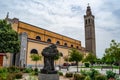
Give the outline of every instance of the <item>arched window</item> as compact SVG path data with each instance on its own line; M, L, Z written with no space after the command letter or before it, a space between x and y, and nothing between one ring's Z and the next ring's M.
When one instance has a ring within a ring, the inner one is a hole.
M41 40L41 37L40 36L36 36L37 41L38 40Z
M70 46L73 47L73 45Z
M33 54L38 54L38 51L36 49L32 49L30 53Z
M60 45L60 42L58 41L55 43L58 45Z
M47 42L51 43L51 39L48 39Z
M67 46L67 43L64 43L64 46Z

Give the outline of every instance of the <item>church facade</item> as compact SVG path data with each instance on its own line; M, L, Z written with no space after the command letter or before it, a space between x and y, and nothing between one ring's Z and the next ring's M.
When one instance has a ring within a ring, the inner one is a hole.
M35 63L32 61L31 60L30 55L36 53L34 54L38 54L41 55L41 51L46 47L52 44L56 44L59 51L60 52L63 54L63 57L66 56L70 55L68 54L68 50L71 48L75 48L79 50L82 50L81 41L76 40L60 34L58 34L54 32L43 29L27 23L20 21L16 18L12 19L11 19L8 18L8 22L12 24L12 28L20 34L21 48L19 56L17 53L17 55L13 55L16 61L15 60L16 65L22 64L21 65L22 67L25 63L25 65L31 65ZM62 58L60 62L62 64L64 62ZM37 62L42 64L43 61L42 61Z
M14 65L23 67L28 66L32 66L36 63L32 61L30 57L31 54L37 54L41 55L42 50L46 47L52 44L56 44L57 45L57 49L62 53L62 57L55 63L59 65L60 65L64 63L65 61L64 62L64 57L68 56L69 54L69 49L71 48L75 48L84 53L86 52L86 50L91 52L91 51L95 52L95 46L94 41L95 43L95 37L90 37L91 36L95 36L95 29L91 28L92 27L94 27L94 23L92 22L91 21L95 20L94 19L94 16L90 15L87 14L90 14L88 9L89 7L89 6L87 7L86 16L84 16L85 22L85 35L86 49L81 46L81 41L65 36L48 30L32 25L21 21L19 19L15 18L11 19L7 17L9 16L6 17L7 22L10 23L14 31L15 30L20 35L20 39L21 43L20 53L15 54L11 55L8 55L12 58L10 60L9 58L10 64L10 65ZM38 61L38 65L40 66L43 65L43 57L41 61ZM91 23L90 24L86 24L86 20L88 23L90 18L90 20ZM88 38L89 35L90 38ZM92 31L90 30L92 29ZM92 32L92 34L90 33Z

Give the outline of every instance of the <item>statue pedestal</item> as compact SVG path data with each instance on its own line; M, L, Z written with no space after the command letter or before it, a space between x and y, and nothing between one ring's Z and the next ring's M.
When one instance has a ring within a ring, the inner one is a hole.
M38 80L59 80L59 74L45 74L39 73L38 78Z

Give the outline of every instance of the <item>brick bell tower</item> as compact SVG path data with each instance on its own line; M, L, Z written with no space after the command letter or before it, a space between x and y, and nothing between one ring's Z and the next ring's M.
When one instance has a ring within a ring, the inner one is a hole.
M86 12L86 15L84 15L84 20L85 34L85 45L86 51L90 52L96 55L96 47L95 34L95 30L94 17L95 19L94 15L92 15L91 9L89 5L90 4L88 4Z

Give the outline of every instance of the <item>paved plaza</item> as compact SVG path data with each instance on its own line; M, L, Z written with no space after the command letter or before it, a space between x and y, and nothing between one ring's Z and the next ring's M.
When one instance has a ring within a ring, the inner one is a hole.
M63 72L63 75L67 74L66 73L66 72L71 72L76 73L77 71L76 66L70 66L69 69L69 71L66 70L68 69L61 69L60 72ZM38 80L38 77L36 76L29 76L28 74L24 74L23 79L20 80ZM104 70L98 69L94 69L97 70L101 73L103 74L107 74L106 73L107 70L111 70L112 69L102 69ZM60 80L70 80L70 78L65 78L64 76L60 76ZM79 68L78 71L83 70L90 70L90 68ZM113 69L113 73L114 72L118 74L119 73L119 69ZM57 70L60 70L58 69L60 68L56 67ZM38 68L41 69L43 67Z
M59 71L63 72L64 75L66 72L74 72L73 73L77 72L76 66L70 66L68 71L66 70L68 69L62 69ZM105 74L106 74L106 71L111 70L112 70L112 69L101 69L103 70L99 69L94 68L96 69L94 70L98 70L100 73ZM80 71L81 70L90 70L90 68L78 68L79 73ZM119 73L119 69L113 69L113 70L113 73L114 71L117 75ZM58 67L55 69L59 70Z

